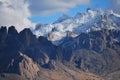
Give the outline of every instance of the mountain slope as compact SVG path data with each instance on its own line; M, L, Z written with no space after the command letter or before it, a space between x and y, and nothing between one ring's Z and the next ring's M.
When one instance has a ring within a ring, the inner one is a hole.
M112 11L105 11L99 10L95 10L88 8L86 12L84 13L77 13L75 17L70 17L66 15L61 16L58 20L51 24L40 24L36 25L36 29L34 31L35 34L39 36L44 36L48 38L48 40L52 41L53 44L58 45L62 43L63 39L67 36L68 36L69 33L73 33L69 36L75 37L79 35L84 32L97 31L103 29L119 29L119 25L120 15L117 14Z
M3 80L8 80L10 79L15 80L13 79L22 80L54 80L63 80L69 79L67 80L72 80L77 79L75 80L93 79L99 80L103 79L93 74L88 72L84 72L78 69L78 71L74 70L75 69L70 69L66 66L62 64L61 60L58 59L58 50L57 52L58 47L53 45L52 43L45 38L43 37L36 38L33 34L30 29L25 29L19 33L16 30L14 26L12 26L8 28L8 31L6 27L1 27L0 30L0 68L0 79ZM87 77L84 76L89 76ZM77 74L79 75L76 75Z
M113 11L107 13L100 10L94 10L88 9L86 13L79 13L74 17L73 18L66 15L62 15L64 16L57 21L52 24L44 25L41 24L37 25L36 30L35 28L35 33L39 34L39 32L41 36L37 35L37 38L30 29L27 28L22 31L18 33L14 26L9 27L8 29L5 27L1 27L0 30L0 79L9 79L9 78L13 79L19 78L17 79L34 80L92 80L119 80L120 62L120 44L119 15L114 13Z
M104 30L100 31L95 31L88 33L83 33L77 37L76 38L68 39L64 42L60 46L62 50L61 54L63 54L62 59L63 60L70 62L75 66L83 70L89 70L89 71L99 75L103 75L120 69L120 64L119 66L120 60L120 51L119 53L120 47L120 42L115 40L116 38L120 36L120 34L119 30Z

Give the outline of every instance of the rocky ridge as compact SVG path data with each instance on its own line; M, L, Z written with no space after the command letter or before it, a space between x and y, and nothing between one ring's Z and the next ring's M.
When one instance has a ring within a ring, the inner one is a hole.
M74 17L69 17L71 16L65 15L65 14L61 16L58 20L50 24L37 24L35 29L33 31L35 35L39 36L43 36L47 38L49 40L55 45L59 45L63 42L64 38L68 36L68 34L72 33L71 37L73 37L73 38L80 35L82 33L87 33L93 31L98 31L104 29L112 30L113 29L117 30L120 29L120 27L118 26L120 26L119 22L120 18L120 15L115 13L111 10L107 11L104 11L100 9L96 10L89 8L85 11L87 12L82 13L78 12Z
M103 79L89 72L84 72L76 68L74 68L78 70L75 70L64 65L63 65L62 61L62 57L60 60L59 51L59 47L54 45L49 41L46 38L42 37L36 38L32 33L30 29L25 29L19 33L16 30L14 26L12 26L8 28L8 31L6 27L1 27L0 30L0 68L0 79L3 80L11 80L15 79L20 80L53 80L51 79L58 80L67 80L65 79L72 80L79 80L92 79L99 80ZM77 76L75 75L78 74ZM89 77L84 77L87 76ZM81 79L80 77L81 75Z
M93 31L86 33L82 33L79 35L75 37L68 36L64 38L63 42L58 46L55 45L45 37L41 36L37 37L33 34L31 30L27 28L22 31L19 34L13 25L8 29L8 31L6 27L1 27L0 30L0 72L1 76L0 78L4 80L5 78L8 79L9 75L13 74L13 78L19 78L19 79L23 78L26 80L55 80L85 80L89 79L96 80L108 80L114 80L114 76L117 80L119 80L119 75L120 67L119 62L120 64L120 30L118 29L114 29L110 30L108 29L104 29L97 31Z

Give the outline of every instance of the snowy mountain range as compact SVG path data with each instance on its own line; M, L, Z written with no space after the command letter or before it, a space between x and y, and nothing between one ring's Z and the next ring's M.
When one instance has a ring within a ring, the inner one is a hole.
M71 17L67 15L63 14L58 20L51 24L37 24L36 27L33 32L34 32L35 35L39 36L43 36L48 38L48 40L52 41L53 44L58 45L62 43L65 37L75 37L81 34L82 33L87 33L91 31L97 31L103 29L119 29L120 23L118 22L120 19L120 15L115 13L111 10L107 11L104 11L100 9L99 10L95 10L90 8L88 8L86 12L82 13L78 13L73 17Z
M120 19L119 15L115 13L112 11L107 11L88 9L87 12L83 13L77 13L75 17L70 17L66 15L64 15L58 19L58 20L51 24L37 24L33 35L33 32L29 29L31 28L26 28L20 32L17 31L15 26L10 26L7 30L7 26L1 26L0 29L0 80L120 80Z

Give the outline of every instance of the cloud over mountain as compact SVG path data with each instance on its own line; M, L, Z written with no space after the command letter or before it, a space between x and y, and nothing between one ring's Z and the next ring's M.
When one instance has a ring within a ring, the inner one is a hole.
M29 19L29 17L41 15L45 14L46 15L58 12L65 12L69 10L69 8L75 7L78 4L85 4L89 3L89 0L73 0L75 1L71 0L11 0L13 1L9 0L0 0L0 26L9 26L13 25L16 26L19 31L26 27L32 27L34 26L34 22L33 24Z
M13 1L9 0L0 0L0 26L9 26L13 25L16 26L19 31L26 27L33 27L35 24L29 20L29 18L34 16L49 15L56 13L64 13L70 10L70 8L73 8L78 5L86 5L91 4L91 0L11 0ZM119 8L120 2L119 0L109 0L108 5L109 3L109 9L113 9L115 12L119 13L120 11L120 6Z
M13 1L9 0L0 0L0 26L9 26L13 25L17 27L18 30L21 30L26 27L30 27L34 25L28 18L31 16L28 8L29 4L27 3L23 0L11 0Z
M79 4L89 4L90 0L35 0L37 1L32 0L28 0L30 4L29 8L32 14L35 15L42 15L40 14L45 15L43 14L47 15L45 14L50 14L58 12L65 12L69 10L69 8L72 8L78 5Z

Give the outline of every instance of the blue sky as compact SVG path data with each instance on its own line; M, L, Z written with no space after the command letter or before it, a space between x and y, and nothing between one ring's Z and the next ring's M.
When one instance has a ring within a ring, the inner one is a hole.
M12 25L16 26L16 28L19 32L20 31L25 28L35 28L35 26L37 23L41 23L46 24L52 23L58 19L62 14L66 14L70 16L76 16L74 15L78 12L85 12L87 8L99 9L100 8L104 10L112 9L115 13L120 13L120 0L0 0L0 26L6 26L8 27Z
M89 4L79 4L74 7L69 9L66 13L60 13L62 12L57 13L59 12L49 15L44 15L31 17L29 18L32 22L37 23L41 23L45 24L54 22L56 20L61 16L63 15L61 14L66 14L70 16L76 16L74 15L78 12L85 12L87 8L91 8L96 9L103 8L101 9L106 10L108 6L108 0L91 0Z

